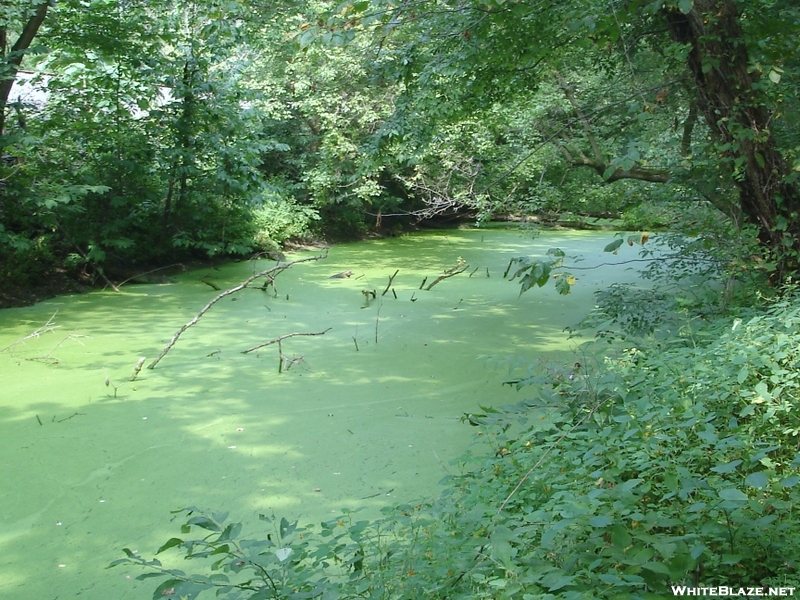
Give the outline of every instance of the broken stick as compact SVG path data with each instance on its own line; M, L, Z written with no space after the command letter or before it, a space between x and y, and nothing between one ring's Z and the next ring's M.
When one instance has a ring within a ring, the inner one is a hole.
M393 275L389 278L386 288L384 290L381 295L384 296L389 290L391 286L394 279L399 272L398 268Z

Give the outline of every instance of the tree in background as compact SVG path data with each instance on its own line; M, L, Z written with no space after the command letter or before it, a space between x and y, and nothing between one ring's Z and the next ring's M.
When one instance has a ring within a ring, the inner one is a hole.
M47 15L50 1L42 2L33 2L29 1L4 2L0 10L0 141L5 133L6 110L11 90L23 59L28 52ZM16 41L9 47L10 40L16 35Z
M794 269L795 242L800 224L796 175L790 167L798 140L793 120L797 101L788 94L796 85L798 66L787 24L800 22L800 8L772 2L743 3L732 0L671 0L595 3L578 0L556 4L474 0L461 2L353 3L329 13L318 31L345 31L357 22L393 44L394 74L405 85L406 95L398 100L397 110L407 118L426 119L429 129L549 86L557 86L565 96L551 107L570 114L567 124L548 123L547 141L556 142L569 165L593 168L607 184L621 178L658 182L675 181L693 186L699 194L723 208L730 183L736 197L734 210L756 226L765 248L781 254L781 266ZM597 73L614 73L625 91L593 98L572 81L568 73L581 64L584 82ZM659 139L666 135L674 140L677 160L663 160ZM659 108L678 99L679 105L672 104L674 118L650 118ZM639 131L620 147L620 133ZM698 115L703 117L705 128L695 128Z

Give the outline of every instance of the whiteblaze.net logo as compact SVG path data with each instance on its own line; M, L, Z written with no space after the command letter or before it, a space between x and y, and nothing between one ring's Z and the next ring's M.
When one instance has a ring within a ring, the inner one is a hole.
M674 596L697 596L720 597L782 597L794 596L795 587L733 587L729 586L707 587L694 587L673 585L671 588Z

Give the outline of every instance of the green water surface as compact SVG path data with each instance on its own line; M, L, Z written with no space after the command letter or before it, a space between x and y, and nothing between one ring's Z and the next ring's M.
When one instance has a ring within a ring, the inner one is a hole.
M475 431L458 421L463 412L522 399L516 391L500 384L509 373L487 367L485 355L519 354L567 361L576 342L568 340L563 327L575 325L593 305L592 291L605 284L636 277L622 266L582 272L573 293L563 298L550 287L519 296L519 285L501 279L510 257L540 254L557 245L586 265L609 260L601 251L611 235L588 232L548 233L536 238L516 230L457 230L336 246L325 260L295 266L277 279L275 293L248 289L221 301L185 334L155 370L144 369L134 383L128 380L139 356L155 357L170 337L217 293L198 279L204 275L224 290L271 264L263 260L184 274L173 284L125 286L119 294L110 291L58 298L29 307L0 311L0 513L0 598L118 600L151 597L153 583L135 581L136 571L104 568L127 547L148 556L179 529L170 511L189 505L231 512L232 519L249 521L260 512L315 523L346 508L366 507L367 514L389 503L438 494L437 484L469 443ZM291 332L316 332L331 328L324 336L290 338L281 345L286 356L297 360L279 375L277 346L246 355L240 351ZM429 283L461 257L471 268L427 291L418 290L424 276ZM13 345L52 319L53 330ZM378 298L367 303L361 290L377 290ZM351 278L331 279L329 275L351 269ZM392 291L379 296L397 268Z

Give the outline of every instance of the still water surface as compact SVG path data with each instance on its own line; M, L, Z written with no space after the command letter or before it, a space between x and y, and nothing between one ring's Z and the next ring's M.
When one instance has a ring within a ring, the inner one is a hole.
M336 246L323 261L298 265L278 278L275 294L249 289L221 301L183 336L155 370L144 369L134 383L128 380L139 356L155 357L170 337L217 293L198 279L204 276L226 290L270 263L245 262L184 274L173 284L125 286L122 293L102 292L58 298L30 307L0 311L0 495L0 599L149 599L154 585L135 581L136 572L104 568L127 547L148 555L179 530L169 511L191 505L211 510L228 510L234 520L252 521L259 512L315 523L346 508L366 507L368 514L386 504L438 493L436 485L470 442L474 431L458 421L462 413L522 399L516 391L500 384L509 373L488 368L485 355L522 355L568 361L575 345L562 330L577 323L593 304L592 291L611 282L636 278L622 266L582 272L573 293L563 298L550 287L519 296L519 285L501 279L510 257L542 254L557 245L586 266L609 260L601 251L612 236L588 232L548 233L535 238L520 230L462 230L421 233L400 238ZM241 350L291 332L315 332L329 329L324 336L288 338L282 345L285 356L296 361L280 375L276 345L246 356ZM462 257L471 268L425 292L419 289L423 277L430 282ZM9 347L52 319L53 330ZM330 279L329 275L352 269L350 279ZM361 290L377 290L378 299L367 302ZM379 296L397 268L391 291Z

